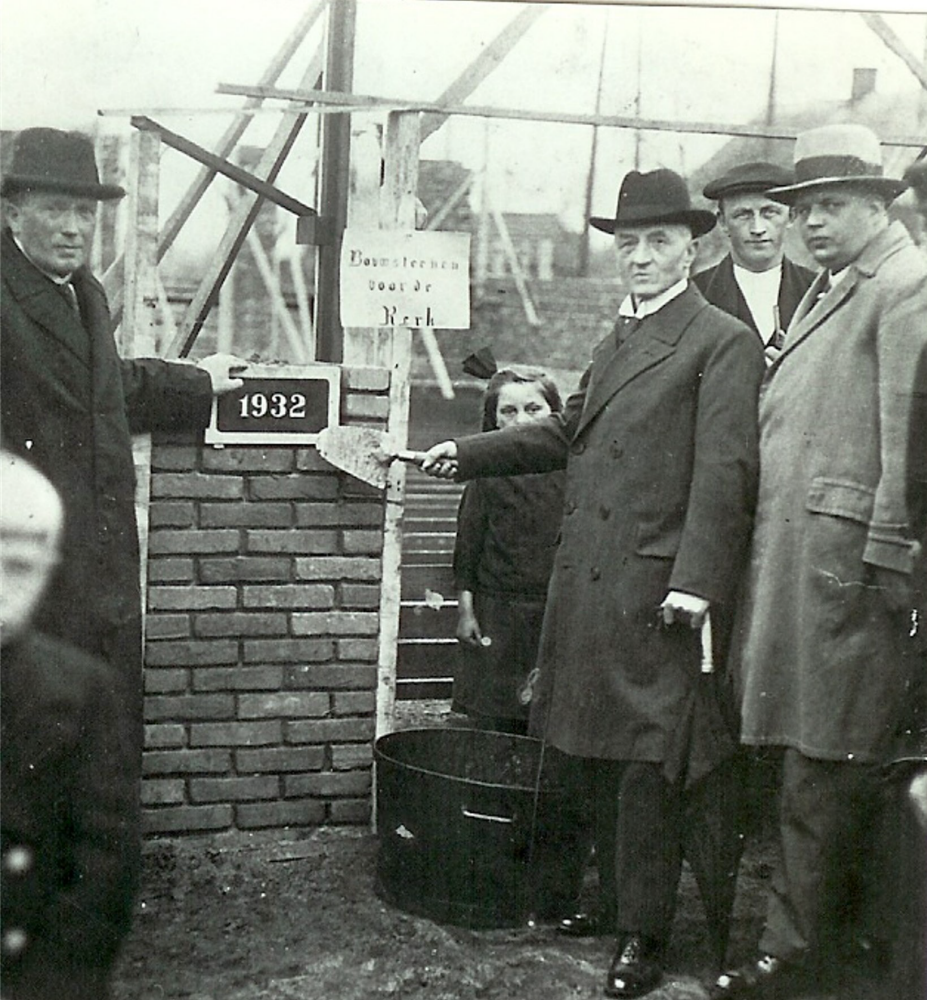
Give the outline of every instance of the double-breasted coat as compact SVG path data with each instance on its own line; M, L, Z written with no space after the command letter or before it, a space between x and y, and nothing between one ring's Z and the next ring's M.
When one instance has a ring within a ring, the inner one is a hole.
M718 264L695 275L693 280L708 301L742 321L759 336L758 328L744 296L736 280L732 256L728 254ZM783 257L782 268L778 297L780 328L786 330L793 317L798 305L814 278L815 272Z
M119 720L124 710L113 693L112 666L65 643L34 633L3 646L0 673L0 772L3 794L0 803L0 851L2 855L2 932L0 940L3 997L7 1000L102 1000L107 994L106 983L120 943L129 928L139 865L138 794L134 749L127 746Z
M686 290L647 318L619 348L611 334L596 347L591 365L560 417L457 441L460 477L568 469L561 540L555 558L539 652L541 726L554 746L572 755L591 758L667 762L700 674L699 635L688 628L658 628L658 607L670 588L692 593L719 605L729 604L740 574L752 521L757 472L756 398L764 364L760 340L745 335L744 325L712 306L690 282Z
M0 432L5 447L28 457L57 488L64 502L66 519L61 564L50 585L37 619L37 627L117 664L127 683L133 712L141 717L141 621L138 542L134 501L135 478L130 435L138 431L206 426L212 398L209 375L193 366L153 360L123 361L117 355L104 289L85 267L75 272L73 282L80 308L79 316L64 292L25 258L7 230L0 241L0 281Z
M742 690L743 738L748 744L789 746L812 758L863 762L880 760L888 751L907 698L917 657L905 655L911 621L906 614L892 611L873 578L875 566L910 574L915 567L915 532L908 508L914 457L912 434L924 442L924 430L912 422L917 365L927 342L927 262L897 221L870 242L842 280L820 297L826 276L816 279L796 313L782 353L767 373L760 399L761 473L758 506L743 612L734 649L734 662Z

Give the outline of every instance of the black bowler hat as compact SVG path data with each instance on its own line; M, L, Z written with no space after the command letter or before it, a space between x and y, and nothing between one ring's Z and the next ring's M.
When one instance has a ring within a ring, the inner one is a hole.
M100 183L92 139L83 133L39 127L24 130L17 135L11 164L0 185L0 195L7 196L18 191L29 190L57 192L77 195L97 200L111 200L123 197L126 191L120 186Z
M716 219L712 212L692 208L689 192L683 178L669 169L662 168L646 173L631 171L625 176L620 187L614 219L592 217L589 221L594 228L607 233L614 233L616 228L653 225L662 223L688 225L694 238L703 235L714 227Z
M783 187L794 182L794 175L787 169L769 162L751 162L734 166L718 178L708 183L703 190L703 196L716 201L735 194L752 193L763 193L774 187Z

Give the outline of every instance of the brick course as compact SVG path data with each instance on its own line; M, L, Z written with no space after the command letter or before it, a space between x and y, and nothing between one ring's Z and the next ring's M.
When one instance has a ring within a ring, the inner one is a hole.
M370 822L384 495L327 464L312 447L266 446L211 448L180 434L156 437L152 454L145 659L146 719L142 791L144 831L153 836L211 831L269 829ZM383 429L388 410L389 372L381 368L343 369L342 419Z

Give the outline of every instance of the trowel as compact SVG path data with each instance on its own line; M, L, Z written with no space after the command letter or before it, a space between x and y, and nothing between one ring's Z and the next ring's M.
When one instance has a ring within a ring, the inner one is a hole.
M320 455L333 465L360 480L379 489L386 489L390 465L396 460L419 466L424 460L425 452L394 448L390 438L384 432L365 427L336 426L326 428L319 432L316 443Z

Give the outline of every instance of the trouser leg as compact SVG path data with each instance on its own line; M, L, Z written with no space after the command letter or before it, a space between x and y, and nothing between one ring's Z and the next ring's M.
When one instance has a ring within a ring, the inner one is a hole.
M614 841L617 908L616 922L619 931L640 933L662 947L668 942L674 914L682 860L680 828L680 797L678 789L665 780L660 763L626 762L621 766L617 790L617 812Z
M802 960L811 951L824 961L840 937L841 930L854 915L861 886L860 867L871 858L869 846L877 797L875 770L872 766L811 759L790 748L784 754L779 831L779 857L771 886L766 925L759 944L762 951L790 961Z

